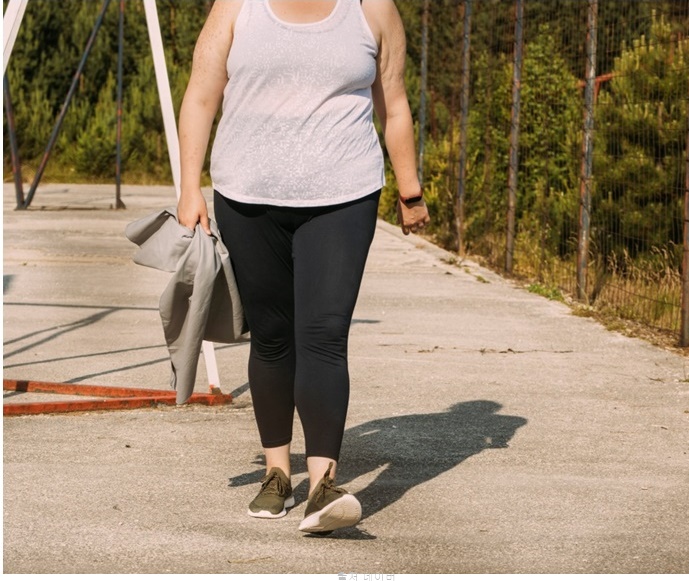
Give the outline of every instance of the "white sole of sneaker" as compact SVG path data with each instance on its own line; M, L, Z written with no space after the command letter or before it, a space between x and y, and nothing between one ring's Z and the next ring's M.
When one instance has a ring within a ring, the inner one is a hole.
M289 498L285 500L284 507L280 513L274 514L267 510L262 510L258 512L254 512L249 509L247 512L249 516L259 518L274 519L283 517L287 514L286 509L291 508L295 505L295 501L294 496L290 496Z
M345 494L322 509L305 517L298 527L299 531L310 533L318 533L329 532L341 528L352 526L360 521L362 514L361 506L358 500L351 494Z

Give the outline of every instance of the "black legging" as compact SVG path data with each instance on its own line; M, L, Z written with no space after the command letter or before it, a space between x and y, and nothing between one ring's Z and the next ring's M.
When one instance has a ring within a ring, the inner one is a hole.
M224 242L229 250L251 334L251 348L249 362L249 381L254 409L262 444L266 449L291 443L295 405L304 430L306 455L338 459L344 430L349 398L349 378L347 360L348 333L369 249L374 234L380 191L350 203L321 207L295 208L239 203L215 193L215 217Z

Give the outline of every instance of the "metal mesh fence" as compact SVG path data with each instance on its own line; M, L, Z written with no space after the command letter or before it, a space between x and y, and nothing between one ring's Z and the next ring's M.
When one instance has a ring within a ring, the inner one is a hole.
M560 288L592 304L663 330L680 331L685 199L689 190L689 0L468 0L439 2L427 5L431 34L439 18L452 30L453 64L446 58L434 59L434 42L448 42L447 38L428 37L428 75L425 81L430 113L420 137L424 145L423 173L426 190L436 219L435 234L445 245L482 258L492 266L552 288ZM415 60L416 45L414 35L410 36L410 57Z
M395 0L404 20L408 38L407 84L412 108L417 114L423 183L433 218L433 233L441 244L480 258L497 269L540 283L546 289L561 289L593 305L674 333L680 331L682 344L689 345L689 113L689 0ZM15 51L13 66L24 73L13 76L21 140L25 148L53 126L51 109L63 96L50 90L51 71L62 68L66 55L46 51L38 68L32 48L45 33L37 28L40 13L69 19L56 28L66 30L74 13L86 32L99 3L69 0L70 10L55 9L56 2L29 3L37 13L37 20L20 31L22 51ZM164 156L162 125L153 104L157 102L141 39L146 35L139 19L131 18L130 81L123 102L133 110L124 117L131 155L126 162L154 174ZM104 138L111 90L93 82L91 93L68 119L58 147L63 144L62 166L94 172L96 152L108 173L115 139ZM167 40L181 97L192 46L210 2L167 0L160 4L170 23ZM394 177L390 171L380 213L393 218L395 199ZM106 71L113 35L108 43L96 44L94 66ZM5 107L9 114L9 85L5 77Z

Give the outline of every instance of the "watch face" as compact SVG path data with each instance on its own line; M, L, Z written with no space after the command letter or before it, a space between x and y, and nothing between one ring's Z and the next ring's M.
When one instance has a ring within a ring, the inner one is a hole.
M421 201L423 198L423 196L418 196L410 198L409 198L402 200L404 204L415 203Z

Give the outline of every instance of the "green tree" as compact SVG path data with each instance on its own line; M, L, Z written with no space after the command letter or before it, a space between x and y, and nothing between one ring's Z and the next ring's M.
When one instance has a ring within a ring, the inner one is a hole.
M682 229L682 185L684 181L688 110L686 97L689 92L689 39L673 33L671 25L662 17L654 17L650 32L622 49L621 55L615 62L612 81L602 90L596 111L596 143L594 165L595 186L593 202L596 246L604 256L627 253L632 257L675 243L681 243ZM675 254L675 266L681 258Z
M517 217L519 228L517 239L517 249L532 255L534 248L538 250L539 260L535 265L540 273L546 261L567 251L567 239L575 221L578 204L578 181L580 142L582 119L581 107L582 97L575 78L557 49L557 43L548 25L542 25L538 35L528 46L522 77L522 117L520 136L520 157Z
M504 235L506 227L507 190L512 66L506 55L495 55L487 49L475 57L472 64L473 81L467 141L468 152L465 224L465 235L468 252L482 254L495 261L500 260L496 254L504 251Z
M35 167L41 156L103 3L92 0L33 0L28 4L8 69L21 157L25 168ZM112 1L109 6L64 122L45 177L70 180L97 179L110 180L114 178L115 102L114 76L116 71L118 46L118 2ZM143 5L139 0L125 2L123 157L125 178L148 181L170 181L170 171ZM195 42L212 3L208 0L159 0L157 4L174 102L178 110L188 79ZM6 176L10 173L9 147L5 147L4 163ZM31 179L30 170L25 177Z
M544 25L526 48L522 74L517 210L518 229L517 246L522 255L536 254L536 264L529 265L540 269L540 263L566 251L563 241L571 230L576 209L578 192L579 132L581 124L581 97L577 82L556 49L556 42L548 26ZM466 237L469 250L491 255L496 247L501 251L506 224L506 207L513 62L504 55L496 57L486 51L473 60L474 96L471 106L468 140L468 148ZM496 254L491 257L497 261L500 257Z

